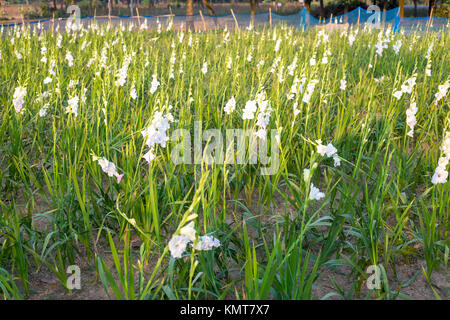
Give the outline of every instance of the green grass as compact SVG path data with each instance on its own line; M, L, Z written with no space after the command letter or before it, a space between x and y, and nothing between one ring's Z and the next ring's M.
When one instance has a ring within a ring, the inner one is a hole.
M76 34L62 33L61 48L57 47L57 33L30 34L30 30L11 29L1 38L0 91L0 294L6 299L27 297L30 293L30 276L35 270L47 269L66 287L66 267L76 263L76 256L85 257L98 273L98 279L112 298L123 299L299 299L326 298L336 295L346 298L365 297L391 299L405 296L390 285L386 272L396 273L398 263L423 260L423 271L431 285L430 275L448 268L450 195L448 183L432 185L431 178L437 165L446 131L450 131L448 96L435 103L435 94L449 78L449 32L393 34L391 30L360 30L352 47L345 32L330 33L328 42L319 41L318 30L302 31L282 27L234 32L183 33L168 30L161 33L108 29L104 26ZM174 164L170 157L176 141L155 149L156 158L149 164L141 157L149 150L140 132L149 125L156 111L171 112L175 119L168 131L169 137L178 127L194 131L194 121L201 121L203 130L210 128L227 129L256 128L256 120L242 120L242 111L246 103L264 90L273 110L268 127L279 131L279 169L274 175L259 175L262 165ZM220 240L221 246L210 251L188 250L181 259L172 258L167 242L192 220L198 235L210 234ZM325 296L317 296L313 290L325 271L342 266L349 267L350 293L337 286ZM319 80L308 104L302 101L302 92L291 101L287 98L295 77ZM383 265L382 288L370 292L364 291L368 265ZM342 164L337 167L316 152L318 139L336 146ZM123 176L121 183L103 172L91 154L111 160ZM413 97L418 107L414 138L407 136L406 112ZM22 113L16 112L13 103L14 89L20 86L28 88ZM132 55L124 87L116 86L117 74L127 55ZM398 101L393 95L406 80L417 74L416 85ZM78 117L66 112L69 98L79 96ZM310 181L326 195L322 200L309 200ZM375 46L382 31L390 41L380 57ZM222 110L230 97L236 97L236 110L229 116ZM161 85L150 94L153 73ZM139 249L133 248L129 239L137 237L142 241ZM75 62L70 68L65 54L70 50ZM403 43L397 55L392 47L398 39ZM320 62L327 49L331 52L326 65ZM38 115L45 103L49 106L45 118ZM296 57L297 63L290 76L287 69ZM134 100L129 94L134 84L138 98ZM45 46L47 62L42 62L41 47ZM427 62L431 62L431 77L425 74ZM345 90L339 89L344 76L348 84ZM200 70L206 61L209 70L205 75ZM317 65L310 66L310 58L316 55ZM170 61L172 51L177 59L173 67ZM310 177L304 180L304 169L310 169ZM270 72L273 62L279 58L274 73ZM432 42L430 61L425 57ZM106 60L103 68L101 58L104 49ZM44 84L45 77L52 77L52 83ZM273 50L280 38L279 51ZM299 112L294 115L294 102Z

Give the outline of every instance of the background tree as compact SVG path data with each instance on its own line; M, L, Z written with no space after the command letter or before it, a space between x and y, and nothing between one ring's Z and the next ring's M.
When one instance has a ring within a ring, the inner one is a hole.
M311 6L311 0L305 0L304 3L304 5L307 11L310 12Z
M325 13L324 2L323 0L319 0L320 12L321 17L325 17Z
M256 11L257 0L250 0L250 7L251 11L250 9L251 12L250 12L252 16L254 16Z
M435 5L435 0L429 0L428 12L428 16L431 16L432 10Z
M194 15L193 4L193 0L187 0L186 3L186 29L189 30L193 30L195 29L194 22L193 13Z

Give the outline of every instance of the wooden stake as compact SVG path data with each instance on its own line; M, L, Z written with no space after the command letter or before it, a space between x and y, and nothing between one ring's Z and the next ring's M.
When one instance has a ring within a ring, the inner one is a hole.
M206 31L206 24L204 18L204 17L201 10L199 12L201 17L204 29L205 33Z
M235 23L237 30L239 30L239 26L237 20L233 11L233 9L230 9L232 15L235 22Z
M53 11L52 26L52 33L54 33L55 23L55 14Z
M427 22L426 32L428 33L429 29L429 28L431 25L433 15L434 5L431 9L430 16Z
M269 6L269 24L271 28L272 26L272 20L271 13L271 9Z
M358 17L357 24L359 27L360 21L360 12L361 10L358 6L359 11L358 9Z
M138 7L136 5L136 9L138 21L139 28L141 25L140 20L140 16Z

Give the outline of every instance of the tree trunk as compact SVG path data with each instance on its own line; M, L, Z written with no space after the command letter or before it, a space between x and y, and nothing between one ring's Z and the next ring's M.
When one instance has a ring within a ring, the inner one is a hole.
M305 0L304 5L307 11L310 12L310 8L311 0Z
M189 29L193 31L195 30L193 15L194 14L193 5L193 0L187 0L186 3L186 29L189 30Z
M251 25L254 25L254 18L256 10L256 1L259 1L257 0L250 0L251 14Z
M417 0L414 0L414 17L417 17Z
M323 0L319 0L320 8L320 13L321 17L325 18L323 17L325 17L325 13Z
M256 1L258 0L250 0L251 14L253 16L255 15L256 7Z
M429 0L428 12L428 16L431 16L431 12L433 7L434 7L435 3L435 0Z
M56 0L53 0L53 5L55 12L57 9L57 7Z
M346 0L344 10L344 14L347 14L349 10L349 6L347 1ZM348 17L349 16L345 15L344 20L345 23L348 23Z

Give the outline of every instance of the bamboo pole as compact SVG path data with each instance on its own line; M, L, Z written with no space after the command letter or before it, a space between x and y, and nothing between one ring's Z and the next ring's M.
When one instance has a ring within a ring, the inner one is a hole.
M204 18L204 17L201 10L199 12L201 17L204 29L205 33L206 31L206 24Z
M271 13L271 9L269 6L269 24L271 28L272 26L272 18Z
M138 21L139 29L141 27L140 18L140 16L138 6L136 6L137 17Z
M431 25L433 15L434 5L431 9L430 15L426 25L426 31L428 34L429 28Z
M359 6L358 9L358 17L357 24L359 28L360 20L360 14L361 10Z
M233 11L233 9L230 9L232 15L235 22L235 23L237 30L241 30L239 28L238 22Z

